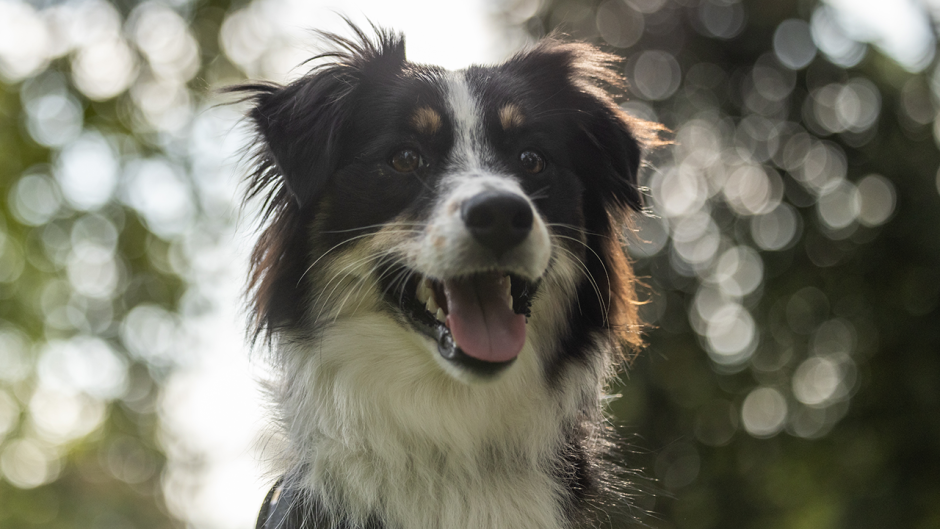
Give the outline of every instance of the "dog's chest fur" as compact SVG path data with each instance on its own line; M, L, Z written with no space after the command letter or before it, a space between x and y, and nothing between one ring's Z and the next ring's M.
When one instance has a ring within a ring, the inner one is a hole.
M392 527L461 528L562 528L569 518L570 489L578 472L576 448L567 437L587 418L580 416L597 391L582 394L586 381L565 380L566 392L545 388L533 351L523 351L519 365L495 383L484 386L454 385L446 374L428 378L427 371L437 367L414 355L414 338L386 315L370 315L351 318L326 331L317 346L318 362L306 361L312 353L303 346L291 346L292 362L279 399L286 417L291 417L290 436L306 466L305 485L318 492L323 505L344 505L342 516L365 523L375 512L382 512ZM597 381L597 375L584 369L568 376Z

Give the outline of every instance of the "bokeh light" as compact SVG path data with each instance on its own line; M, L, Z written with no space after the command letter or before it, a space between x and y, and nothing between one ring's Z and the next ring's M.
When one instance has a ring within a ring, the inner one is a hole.
M109 201L118 183L119 163L113 146L103 135L93 132L87 132L61 149L56 161L55 176L66 200L72 207L82 210L93 210L99 208Z
M19 2L2 2L0 6L0 19L5 21L0 38L0 74L8 82L16 82L28 77L44 69L48 63L52 37L48 28L32 6Z
M750 221L751 235L757 246L762 250L777 251L789 247L799 234L801 227L801 218L793 207L785 203L781 203L771 211L765 214L753 216Z
M857 187L860 201L858 216L858 220L863 226L873 227L884 223L890 218L894 211L896 200L894 188L890 181L877 174L870 174L860 180Z
M5 479L20 488L28 489L38 487L55 479L61 470L61 461L53 449L47 444L31 439L23 438L6 442L0 454L0 469Z
M780 432L784 427L788 411L787 401L778 389L768 387L759 387L750 392L745 399L742 406L742 423L747 432L756 437L762 438L771 437Z
M44 168L38 167L30 171L25 172L15 183L9 196L10 210L18 221L27 225L40 226L52 220L60 210L62 203L61 193L58 183L43 172Z
M629 8L617 0L608 0L597 9L597 27L603 40L612 46L619 48L627 48L633 45L642 37L644 26L644 19L641 13Z
M699 3L698 14L701 26L706 35L722 39L730 39L736 36L743 30L746 17L740 1L716 0L706 0Z
M833 63L843 67L851 67L857 65L865 56L867 49L865 44L852 39L847 33L843 26L838 13L831 7L823 5L815 10L811 18L811 31L813 40L816 45L826 56Z
M817 50L812 40L809 24L802 20L796 19L790 19L781 22L774 32L773 41L774 50L778 58L783 65L793 70L798 70L806 67L815 56Z
M644 99L657 101L665 99L672 95L678 88L681 80L681 69L675 58L666 51L649 50L641 53L633 59L633 68L631 80L631 87L638 96Z

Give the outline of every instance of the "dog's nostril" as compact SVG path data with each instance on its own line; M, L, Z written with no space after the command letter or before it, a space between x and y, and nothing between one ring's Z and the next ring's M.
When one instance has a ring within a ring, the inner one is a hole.
M479 194L465 201L461 207L461 215L465 225L479 243L490 249L499 257L508 250L520 244L531 230L533 223L533 214L531 206L524 198L514 193L490 191Z

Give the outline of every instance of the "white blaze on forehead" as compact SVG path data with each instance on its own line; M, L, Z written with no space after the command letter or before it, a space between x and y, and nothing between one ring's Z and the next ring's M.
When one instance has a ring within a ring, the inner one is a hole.
M447 102L454 120L455 141L452 153L452 163L463 170L478 170L483 168L483 162L486 157L481 106L476 96L471 90L464 70L451 72L446 81L447 93Z
M425 275L437 278L452 278L489 270L498 264L500 269L532 280L541 277L548 267L552 247L547 227L517 179L497 166L495 153L486 138L483 120L483 105L471 88L466 70L447 73L444 81L446 110L453 122L454 142L440 185L441 192L427 226L427 236L420 239L413 256L415 268ZM497 191L515 195L525 199L536 214L532 229L525 239L496 263L490 253L482 248L467 228L462 217L462 205L467 199L488 191Z

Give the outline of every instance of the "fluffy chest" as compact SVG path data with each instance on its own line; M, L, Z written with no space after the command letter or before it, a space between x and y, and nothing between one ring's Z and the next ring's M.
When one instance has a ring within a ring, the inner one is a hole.
M390 316L372 313L340 319L314 342L290 345L289 361L279 401L295 458L304 468L303 486L317 497L328 512L341 512L348 519L364 521L378 515L393 527L414 528L542 528L565 527L571 492L566 479L566 452L570 450L566 433L576 425L585 397L572 381L550 387L545 381L534 339L521 352L516 366L497 381L483 385L464 385L441 372L426 341L406 330Z

